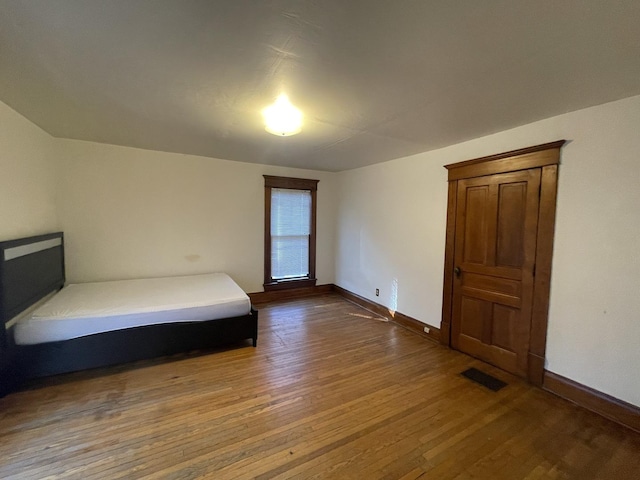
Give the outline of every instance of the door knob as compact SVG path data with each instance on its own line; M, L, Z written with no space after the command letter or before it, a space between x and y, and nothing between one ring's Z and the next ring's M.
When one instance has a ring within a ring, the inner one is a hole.
M460 277L461 271L460 267L456 266L454 269L454 272L457 277Z

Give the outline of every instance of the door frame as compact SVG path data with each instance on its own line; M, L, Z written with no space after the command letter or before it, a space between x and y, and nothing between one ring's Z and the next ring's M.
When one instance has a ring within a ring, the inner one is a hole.
M553 142L456 163L444 166L448 171L448 194L446 235L441 333L441 343L451 348L451 320L453 307L454 263L458 180L541 167L540 196L536 244L534 285L528 356L528 368L527 379L532 384L542 386L544 372L551 274L555 221L558 171L560 156L560 150L566 141L561 140Z

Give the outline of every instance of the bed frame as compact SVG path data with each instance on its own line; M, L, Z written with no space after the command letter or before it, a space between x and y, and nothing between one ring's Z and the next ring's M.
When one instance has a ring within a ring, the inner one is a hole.
M13 340L13 329L8 326L10 320L49 294L63 288L65 280L63 232L0 242L0 358L0 396L13 390L27 379L124 363L197 350L202 350L252 339L254 348L257 343L257 329L258 312L252 308L249 314L237 317L205 321L172 323L144 326L96 334L69 340L32 345L16 345Z

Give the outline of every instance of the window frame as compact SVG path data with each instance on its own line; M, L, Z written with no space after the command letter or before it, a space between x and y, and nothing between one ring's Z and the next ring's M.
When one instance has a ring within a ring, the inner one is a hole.
M264 251L264 281L263 285L264 291L268 291L315 286L317 281L316 276L316 234L317 188L318 180L263 175L265 180ZM271 201L273 188L283 189L304 190L309 191L311 195L311 220L309 240L309 273L307 277L291 279L274 280L271 275Z

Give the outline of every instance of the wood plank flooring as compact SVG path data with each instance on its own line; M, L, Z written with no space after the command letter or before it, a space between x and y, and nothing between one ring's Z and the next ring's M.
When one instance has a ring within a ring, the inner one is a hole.
M0 400L0 479L189 479L193 478L238 479L333 478L338 479L616 479L640 479L640 439L639 435L462 354L449 350L391 323L385 322L334 294L264 305L260 310L260 332L257 349L248 345L201 356L183 356L45 379ZM461 371L473 366L506 381L510 385L495 393L459 375Z

